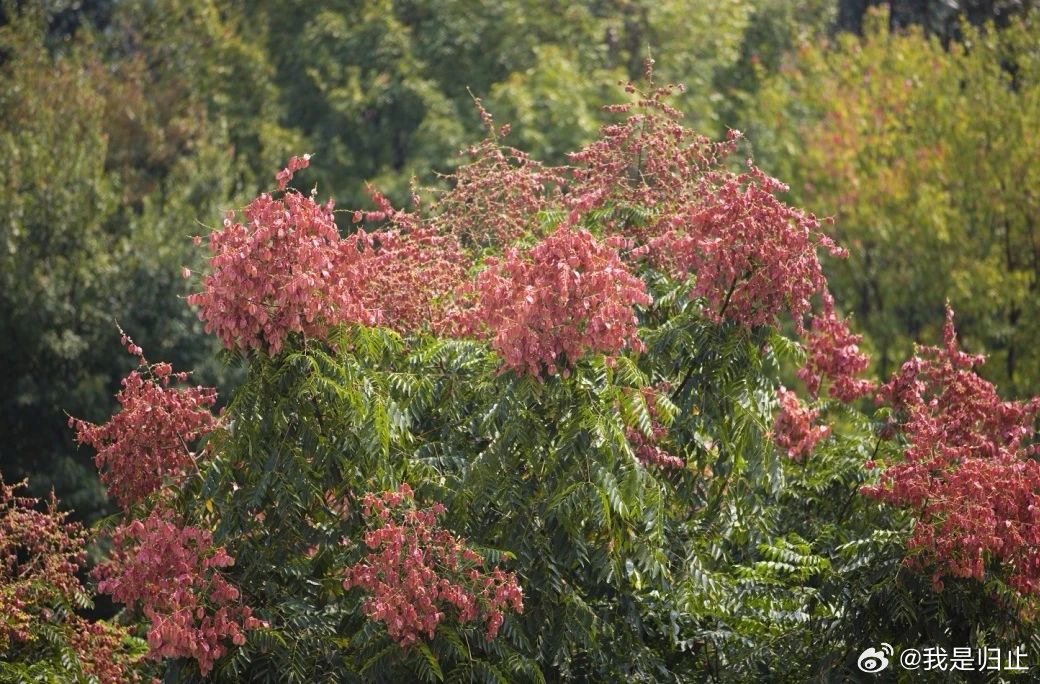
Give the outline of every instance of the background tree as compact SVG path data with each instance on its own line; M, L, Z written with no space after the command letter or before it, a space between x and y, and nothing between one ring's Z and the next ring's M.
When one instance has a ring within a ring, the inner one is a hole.
M256 83L265 70L240 42L226 40L233 21L220 17L212 4L179 5L180 13L171 15L149 2L140 6L122 3L108 18L123 30L106 36L81 26L74 40L50 44L46 27L61 18L32 8L6 10L12 21L0 29L5 87L0 95L0 144L11 162L2 173L3 293L0 298L6 390L1 418L6 439L0 454L9 478L33 474L32 486L39 492L55 486L65 502L87 518L100 513L104 504L87 453L75 453L63 428L66 412L98 418L106 414L125 363L104 350L117 322L143 331L142 338L169 357L212 378L222 373L200 341L200 328L178 300L185 288L179 269L192 263L187 216L214 215L246 187L256 185L249 167L264 164L264 147L288 139L275 124L258 122L278 119Z
M767 166L792 179L792 193L821 214L836 216L836 236L852 249L849 262L832 266L836 297L857 315L885 370L909 351L914 339L937 339L943 304L948 299L961 313L961 330L976 347L994 358L983 371L1011 393L1030 391L1039 370L1029 341L1035 328L1036 242L1032 227L1035 203L1029 180L1033 173L1036 70L1035 20L1015 19L1005 30L965 28L965 39L946 50L920 33L890 34L880 13L861 38L843 36L833 47L805 45L761 92L753 130Z

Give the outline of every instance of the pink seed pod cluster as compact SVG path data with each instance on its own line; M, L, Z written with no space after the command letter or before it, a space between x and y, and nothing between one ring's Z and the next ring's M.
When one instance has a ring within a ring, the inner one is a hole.
M366 267L368 275L362 296L365 305L379 323L404 335L428 329L436 333L445 332L451 327L455 312L455 293L465 278L470 259L461 246L456 234L443 232L433 221L424 221L418 214L395 209L382 194L369 187L369 192L377 207L375 211L353 213L353 222L377 222L385 225L368 233L371 250Z
M234 211L227 214L222 229L211 233L209 271L203 279L201 292L190 295L186 300L197 309L206 331L216 334L227 348L246 351L254 349L277 355L291 334L324 337L332 325L353 322L374 324L374 315L365 308L361 295L367 275L364 266L369 250L363 232L341 240L333 215L333 201L320 205L291 188L278 200L265 192L244 208L242 223L237 221ZM279 186L284 189L295 171L307 166L307 159L297 157L278 176Z
M303 170L309 166L310 156L308 153L301 156L293 156L289 161L286 168L283 169L276 174L276 179L279 190L283 191L285 190L297 171Z
M473 287L476 295L476 306L466 313L465 323L473 333L490 335L492 346L502 357L505 368L541 377L546 374L567 373L572 365L588 353L615 354L627 347L641 349L634 306L650 304L651 299L642 280L631 274L622 262L615 247L597 240L588 231L563 227L544 239L528 252L510 248L503 258L489 260L488 268L479 274Z
M18 495L17 490L26 484L8 485L0 481L0 616L0 651L6 650L11 641L24 642L30 638L34 623L40 620L42 608L68 601L83 590L76 574L86 559L85 546L86 534L81 525L66 521L67 514L60 512L53 496L46 510L38 510L38 500Z
M828 293L824 293L824 308L822 313L814 317L804 339L807 355L806 365L797 372L812 397L818 397L824 379L829 380L828 391L831 396L843 402L851 402L873 392L875 388L873 381L857 377L869 367L869 357L858 348L863 336L851 333L845 322L838 318L834 308L833 297Z
M114 547L110 559L93 570L100 592L110 595L116 602L139 608L150 623L147 635L150 658L191 658L196 660L203 676L211 671L215 662L227 652L228 644L241 645L245 643L245 632L264 625L242 601L239 590L222 576L220 569L233 566L234 560L223 548L214 545L211 534L206 530L182 524L173 512L157 507L144 519L135 519L116 528L111 536Z
M914 564L932 570L935 587L941 587L943 575L984 581L990 561L1009 569L1008 582L1022 593L1040 594L1040 463L1036 459L1037 447L1030 442L1040 406L1040 397L1024 402L1002 401L993 385L974 372L984 358L958 350L952 310L948 308L943 347L921 347L878 392L878 401L894 410L894 421L887 431L903 445L902 459L885 467L877 484L862 488L864 494L911 511L917 520L907 546L915 553Z
M819 442L830 434L829 426L814 424L819 415L818 411L804 405L795 393L781 386L777 393L780 404L780 410L774 422L773 433L774 442L794 461L800 462L807 458Z
M129 632L125 627L104 622L91 622L78 616L71 616L69 620L70 626L69 645L76 655L81 669L88 678L93 677L101 684L122 684L135 683L141 680L136 664L140 657L131 655L126 652L126 642Z
M359 562L347 568L343 585L345 589L360 587L368 595L362 607L369 618L383 623L390 637L404 647L432 637L449 610L460 623L483 620L486 639L491 640L497 636L506 611L523 612L522 593L514 575L495 568L488 572L483 569L484 560L449 531L439 526L437 520L446 511L441 503L422 510L416 507L412 490L406 483L397 490L362 497L362 512L368 527L363 540L369 550Z
M626 429L626 436L637 459L646 466L656 466L665 471L683 469L686 465L683 459L669 452L660 445L668 439L668 428L661 422L654 397L659 393L668 391L667 385L662 384L656 387L647 387L640 390L644 398L651 421L651 434L648 436L638 429L630 428Z
M667 431L658 423L654 423L653 436L648 438L640 431L630 428L626 432L626 436L637 459L646 466L656 466L666 471L683 469L685 465L683 459L668 452L659 445L659 441L665 438Z
M427 330L437 333L449 330L456 310L454 294L464 279L468 260L454 236L441 234L428 227L420 227L410 232L384 231L370 233L371 238L378 243L378 248L372 256L364 295L366 305L381 324L403 334Z
M626 222L616 228L641 244L664 232L669 221L694 199L690 194L703 174L717 168L734 152L738 135L717 144L683 126L681 113L666 102L675 92L683 90L682 86L667 85L662 87L651 85L648 92L643 92L630 82L625 89L636 101L605 107L612 114L628 114L624 122L602 126L598 139L569 155L568 184L571 208L584 212L601 207L641 207L655 212L646 221Z
M109 494L125 510L160 488L166 478L178 479L195 467L196 453L190 449L197 440L215 429L218 422L210 410L217 398L216 389L204 387L173 387L171 381L186 382L188 373L174 373L169 363L149 364L138 346L124 333L121 342L139 361L139 367L122 380L120 391L115 395L121 409L105 423L98 425L74 418L69 418L69 426L75 430L77 443L90 445L97 451L95 462Z
M748 171L742 174L712 173L700 180L694 203L675 215L666 232L648 243L650 258L674 274L693 273L695 280L690 296L704 299L706 316L716 321L729 320L746 327L775 324L780 313L788 313L800 330L803 318L810 310L813 296L826 290L826 282L817 253L822 246L837 257L845 254L822 232L817 218L780 202L776 195L786 190L785 186L749 163Z
M7 485L0 479L0 654L41 639L40 631L44 628L67 634L68 644L84 674L104 684L120 684L139 681L131 659L124 651L122 643L127 635L122 627L94 622L58 608L77 605L86 592L77 576L85 563L87 534L81 525L67 521L68 513L60 512L54 496L43 509L38 499L18 495L18 490L25 484Z
M451 175L452 188L439 198L432 212L430 224L443 234L453 234L466 248L507 247L514 244L518 238L537 232L539 214L558 205L563 174L560 169L544 166L520 150L502 145L501 141L509 132L508 125L496 127L489 113L477 99L476 106L489 135L482 142L465 150L470 160Z
M823 231L816 217L785 204L776 197L788 188L748 162L747 172L734 173L726 169L726 161L735 151L742 134L731 130L725 141L714 143L680 125L681 114L666 103L675 86L653 87L645 94L629 83L627 90L637 97L635 102L611 107L612 112L630 114L624 122L603 127L600 138L569 157L571 164L567 198L573 213L584 214L598 208L640 208L649 214L641 219L613 218L606 227L633 241L630 258L645 258L677 278L694 277L690 297L703 299L707 316L716 321L728 320L747 327L773 324L780 313L789 313L799 329L815 295L825 291L826 284L817 253L821 248L840 258L845 254Z

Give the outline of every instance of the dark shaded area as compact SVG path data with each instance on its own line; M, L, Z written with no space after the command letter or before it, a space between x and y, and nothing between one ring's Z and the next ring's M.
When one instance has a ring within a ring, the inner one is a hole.
M929 33L938 37L946 44L960 35L959 22L963 19L974 25L981 25L993 21L998 27L1005 26L1011 17L1030 10L1036 4L1030 0L838 0L837 26L839 30L862 34L864 14L872 7L887 5L890 9L889 19L891 29L896 30L913 25L920 25Z

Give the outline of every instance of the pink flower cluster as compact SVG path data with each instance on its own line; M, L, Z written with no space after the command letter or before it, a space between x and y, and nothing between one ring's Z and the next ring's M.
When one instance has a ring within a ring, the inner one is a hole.
M482 572L483 559L447 530L438 526L437 519L445 511L441 503L422 510L416 508L412 489L404 483L397 491L365 495L362 500L362 511L369 527L364 539L369 551L361 562L347 568L343 585L345 589L360 587L370 595L364 602L365 615L384 624L390 637L404 647L433 636L449 607L453 608L460 623L483 619L487 640L495 639L503 622L505 611L523 612L522 593L514 575L496 568L489 573Z
M806 385L808 391L814 397L818 396L824 378L830 381L829 394L840 401L850 402L873 392L875 388L873 381L856 377L869 367L869 357L858 348L863 336L852 334L846 323L839 319L834 309L833 299L829 293L824 293L824 311L813 319L805 339L808 355L806 365L798 371L797 375Z
M799 328L815 294L825 291L826 283L817 254L818 247L825 247L836 257L845 253L820 231L820 223L815 217L782 203L775 195L786 190L786 186L749 164L749 170L743 174L715 173L706 175L698 185L696 204L677 214L666 232L649 242L649 251L654 260L676 274L693 273L696 279L690 296L705 299L707 316L719 321L727 319L748 327L773 324L781 312L788 311Z
M59 511L53 495L46 509L40 509L38 499L18 496L15 491L23 485L6 485L0 479L0 653L8 652L13 641L25 644L42 639L39 630L44 626L67 633L69 644L84 674L104 684L119 684L139 680L121 646L125 635L121 628L94 623L58 608L78 605L77 597L87 595L77 576L86 559L86 533L79 524L67 522L67 514Z
M129 606L139 605L151 624L147 636L151 659L188 657L195 659L203 676L211 671L215 662L227 652L227 641L239 646L245 643L245 631L264 625L242 601L239 591L220 574L220 569L233 565L234 559L221 547L215 547L210 533L205 530L180 524L169 510L157 508L144 520L134 520L117 528L112 535L114 546L112 557L93 571L100 591Z
M654 210L655 214L646 224L625 222L621 225L608 226L642 242L665 231L669 220L691 202L691 192L701 175L719 166L734 150L736 138L717 144L681 125L682 114L668 104L667 99L682 86L651 87L648 93L641 92L630 82L625 91L638 97L634 103L611 105L605 109L615 114L631 114L623 123L603 126L598 139L568 157L573 167L569 170L569 204L581 213L603 206L640 207Z
M660 446L668 437L668 430L660 421L653 394L662 390L663 386L654 388L644 388L640 390L646 402L651 421L651 434L648 436L638 429L630 428L626 429L626 436L637 459L646 466L655 465L664 470L682 470L686 465L683 459L670 453Z
M365 307L361 297L366 277L364 263L368 249L363 233L341 240L334 220L332 200L323 205L290 189L279 200L263 193L244 209L244 223L236 222L234 212L229 212L220 231L211 233L209 273L203 279L203 291L189 296L187 301L196 307L207 332L215 333L228 349L258 349L276 355L292 333L323 338L331 325L350 322L373 323L375 318ZM295 171L307 166L307 158L296 158L278 176L279 186L284 188Z
M32 627L40 620L43 607L71 601L83 589L76 575L86 558L84 547L86 534L80 525L66 521L67 514L57 510L57 501L52 497L47 510L37 510L38 500L17 495L15 490L25 485L7 485L0 479L0 617L0 652L4 651L11 639L24 642L30 639Z
M819 412L804 405L795 393L781 386L777 394L780 404L780 411L775 420L773 430L773 440L793 460L801 462L811 454L817 443L830 434L830 427L812 424L817 420Z
M643 281L631 274L621 261L615 247L598 241L587 231L562 227L526 253L510 248L502 259L490 259L488 268L479 274L474 287L477 297L476 307L466 313L465 324L477 334L490 332L493 347L502 357L506 368L540 377L545 373L569 372L571 366L587 353L617 353L626 347L641 348L634 305L648 305L651 301Z
M887 432L898 433L904 445L903 460L885 467L877 484L863 488L867 495L911 511L917 520L907 546L916 553L915 565L933 569L933 582L941 588L943 575L984 580L991 561L1007 570L1010 584L1023 593L1040 594L1040 463L1036 459L1037 447L1029 442L1040 407L1040 397L1027 402L1002 401L993 385L973 372L983 359L958 350L951 309L947 311L943 348L923 347L879 391L877 399L894 409L896 421Z
M461 243L471 248L504 247L514 244L517 239L536 230L538 214L558 203L562 174L556 169L545 167L520 150L502 146L499 141L509 133L509 126L495 127L490 114L477 99L477 108L488 132L485 140L467 150L470 162L459 167L451 176L452 188L438 199L431 221L440 232L456 236Z
M787 188L751 164L743 174L726 171L725 160L733 153L742 134L731 130L726 141L713 143L681 126L681 114L664 102L675 88L654 88L643 94L630 84L627 90L638 95L635 103L610 107L611 111L625 113L636 111L623 123L604 127L600 139L569 157L574 166L568 196L572 210L582 214L599 207L640 207L653 213L642 221L624 218L609 220L607 227L634 241L633 257L649 256L652 262L679 278L696 277L690 296L705 299L706 314L714 320L731 320L745 326L771 324L779 313L789 311L799 329L812 297L826 288L817 252L822 246L836 256L845 255L822 231L817 218L784 204L776 196Z
M87 444L97 450L95 461L108 492L122 508L128 508L158 489L166 477L179 478L195 466L195 455L190 446L217 426L217 422L210 410L216 400L216 390L200 386L180 388L170 387L170 379L184 383L188 377L187 373L174 373L169 363L148 364L140 347L124 334L121 341L132 354L139 358L139 370L132 371L121 383L122 387L115 397L121 408L108 422L98 425L74 418L69 418L69 426L75 430L77 443Z
M372 248L366 267L368 275L362 296L365 305L378 322L402 333L410 333L425 329L441 332L449 328L455 312L455 291L464 280L469 260L454 234L443 232L434 222L424 221L416 214L394 209L388 200L379 193L370 189L370 193L379 210L370 212L354 212L353 222L386 222L388 227L368 233Z

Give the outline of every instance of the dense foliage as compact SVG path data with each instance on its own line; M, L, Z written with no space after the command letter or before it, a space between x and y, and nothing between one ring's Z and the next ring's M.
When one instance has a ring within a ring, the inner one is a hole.
M1035 325L1032 225L1034 20L1000 17L1002 26L938 31L948 44L884 29L905 21L872 14L863 36L820 40L823 2L698 2L497 3L294 3L166 1L3 6L0 15L0 143L9 161L0 172L0 317L11 332L0 344L12 386L0 405L5 476L43 470L31 486L58 485L84 515L116 510L89 533L57 508L0 481L0 680L23 681L616 681L829 681L861 678L856 658L869 646L1040 649L1036 620L1040 591L1036 363L1028 341ZM740 158L752 145L728 122L747 121L764 167ZM91 589L119 606L115 618L97 619ZM135 368L113 342L113 318L142 341L120 338ZM667 72L654 73L645 44L669 54ZM485 139L453 157L455 147L482 129ZM487 108L515 119L516 131L497 124ZM660 87L662 74L690 85ZM101 484L83 475L91 458Z
M738 132L716 143L685 128L647 66L645 91L629 83L630 101L611 108L621 119L559 167L510 163L522 153L503 147L505 132L480 108L489 139L473 149L479 176L462 167L449 186L404 212L376 193L377 209L351 213L358 229L345 237L332 229L332 207L291 187L309 159L294 157L268 192L209 235L209 265L191 299L204 323L218 334L245 377L219 416L212 415L213 393L165 363L150 363L131 338L121 340L139 365L124 381L119 411L102 426L73 420L79 440L96 445L110 494L125 510L101 529L113 551L92 573L99 589L126 607L119 620L139 630L167 681L560 681L725 681L834 679L855 676L857 656L870 644L968 646L1020 644L1032 636L1040 574L1034 548L1036 481L1032 425L1039 403L1004 402L973 370L981 359L957 350L951 313L943 349L922 349L883 387L862 377L868 363L828 293L818 253L842 254L815 217L776 198L787 188L755 167L730 170ZM364 284L390 282L378 274L423 271L441 256L460 267L433 299L421 286L390 298L414 298L436 314L422 323L405 306L382 308ZM530 174L538 177L540 205L480 201ZM426 239L426 262L398 246L413 235ZM797 375L809 391L783 386Z

